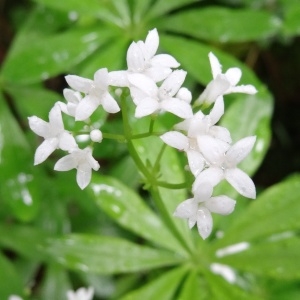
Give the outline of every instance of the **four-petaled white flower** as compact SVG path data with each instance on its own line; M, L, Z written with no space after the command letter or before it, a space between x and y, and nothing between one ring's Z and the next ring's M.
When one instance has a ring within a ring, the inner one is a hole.
M186 72L182 70L176 70L169 75L159 87L157 86L155 82L148 77L142 74L136 74L128 75L129 80L132 85L131 90L131 94L136 105L135 116L138 118L142 117L161 111L168 111L182 118L192 118L192 109L189 103L176 97L176 94L179 90L186 76Z
M73 136L67 131L64 128L60 107L58 103L56 103L49 113L49 123L35 116L29 117L29 125L32 131L38 135L44 138L44 140L40 146L36 150L34 160L34 165L40 164L46 160L51 154L55 149L70 150L78 146Z
M236 166L249 154L253 147L257 137L253 136L247 137L240 140L230 147L228 143L216 139L209 136L199 136L197 139L199 148L209 167L203 171L197 176L193 186L193 191L197 190L198 186L204 182L208 182L213 186L217 185L222 179L226 179L240 194L246 197L254 199L256 196L255 186L251 178L247 174Z
M94 294L94 290L92 287L86 288L82 288L84 287L80 288L76 291L71 290L67 291L67 300L90 300L93 298Z
M231 213L234 209L236 201L224 195L212 197L213 187L209 182L204 182L198 186L196 191L194 193L194 197L186 200L181 203L176 209L174 213L174 216L186 219L188 220L188 224L191 229L197 223L197 228L199 233L203 239L206 239L210 234L212 230L213 224L211 213L215 213L223 215L227 215Z
M240 80L242 73L239 68L231 68L227 70L223 75L222 71L222 67L219 62L216 56L210 51L209 56L213 79L207 86L203 92L195 102L199 104L203 103L210 104L216 101L217 98L226 94L234 93L238 93L255 94L257 91L253 85L243 85L237 86L237 84Z
M162 81L172 72L172 68L176 68L180 65L171 55L165 54L161 54L155 55L157 51L159 44L159 37L156 29L152 29L148 34L145 41L132 42L127 52L127 62L128 70L124 71L116 71L110 72L110 84L114 86L124 87L128 87L130 83L128 79L128 75L137 73L139 74L143 74L156 82Z
M115 113L120 111L119 105L114 98L110 95L108 91L109 83L109 74L106 68L102 68L97 71L94 75L94 80L84 78L74 75L67 75L65 78L70 87L77 91L84 93L85 97L78 103L75 114L75 118L82 121L88 119L97 108L98 106L102 105L105 111L109 113Z
M99 170L100 166L98 162L92 157L92 151L90 147L88 147L84 149L79 149L79 148L71 150L69 154L65 156L58 160L54 167L54 170L61 171L68 171L75 168L77 169L77 173L76 178L78 184L81 189L83 189L90 183L93 168L95 171Z
M176 131L170 131L162 135L161 138L164 142L170 146L187 153L189 167L192 173L196 176L201 172L204 166L205 161L201 153L197 143L197 137L201 135L209 135L213 137L224 141L231 144L231 139L229 131L225 128L220 126L215 125L219 120L224 113L224 101L220 96L215 103L212 109L208 115L204 115L200 110L191 118L185 120L175 125L175 128L186 132L186 135L180 132Z

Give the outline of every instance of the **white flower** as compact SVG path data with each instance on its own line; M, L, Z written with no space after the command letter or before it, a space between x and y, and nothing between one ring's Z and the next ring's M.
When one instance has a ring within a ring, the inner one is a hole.
M196 101L196 103L203 103L210 104L216 101L217 97L227 94L234 93L238 93L255 94L257 91L253 85L243 85L237 86L237 84L240 80L242 73L239 68L231 68L227 70L223 75L222 71L222 67L219 62L216 56L211 52L209 54L209 58L212 71L213 79L207 86L203 92Z
M94 293L94 289L91 287L90 287L87 289L82 287L83 288L79 288L77 291L73 291L71 290L67 291L67 300L91 300L93 297Z
M208 136L199 136L197 139L199 148L209 167L203 171L197 176L193 186L193 192L204 182L208 181L214 186L219 183L222 179L226 179L240 194L246 197L255 199L256 195L255 186L251 178L243 171L236 167L250 152L254 145L256 138L255 136L246 137L240 140L231 147L226 143Z
M109 76L108 72L106 68L102 68L97 71L94 75L94 80L84 78L74 75L67 75L65 78L70 87L77 91L84 93L85 97L79 102L76 109L75 116L76 120L85 120L90 117L100 104L101 104L106 112L111 113L115 113L120 111L119 105L114 98L110 95L108 91L109 83Z
M62 111L66 114L75 117L76 110L79 103L82 99L82 97L80 93L76 91L70 90L72 89L65 88L63 91L64 96L67 101L67 104L62 102L58 102Z
M205 160L200 152L197 142L197 137L201 135L210 135L214 137L225 141L229 144L231 142L230 133L226 128L219 126L215 126L224 112L224 103L222 98L218 98L213 107L210 113L206 116L200 111L196 113L193 117L185 120L175 125L175 128L186 132L187 136L180 132L175 131L171 131L164 134L160 137L166 144L179 150L187 153L189 167L192 173L196 176L203 170Z
M10 295L8 299L9 300L22 300L24 299L16 295Z
M137 107L134 115L138 118L146 116L162 110L170 112L182 118L188 118L192 117L192 109L189 103L183 100L176 98L176 94L179 90L186 76L186 72L182 70L176 70L167 77L159 88L154 81L142 74L136 74L128 75L129 81L133 86L131 89L131 93L133 100Z
M34 164L36 165L41 163L45 161L51 154L54 150L59 148L67 151L77 146L76 142L73 136L67 131L64 128L60 107L58 103L56 103L49 113L49 123L46 122L39 118L35 116L29 117L29 125L32 131L45 139L41 145L37 149L35 153Z
M191 198L184 201L175 209L174 216L188 219L188 224L191 229L197 223L197 228L199 233L204 240L211 234L213 223L211 213L217 213L223 215L228 215L233 211L236 201L224 195L220 196L212 197L213 188L211 184L207 182L203 182L197 189L194 194L194 198Z
M73 149L69 154L58 160L54 167L54 170L61 171L67 171L76 168L77 170L76 180L80 188L83 189L88 185L91 179L92 169L96 171L99 170L100 166L98 162L92 157L92 149L88 147L84 149Z
M185 120L175 125L175 128L181 130L186 131L189 138L195 138L200 135L209 135L213 137L224 141L231 144L231 139L229 131L225 128L220 126L215 125L220 119L224 113L224 102L222 97L218 97L212 109L208 115L203 115L202 111L198 111L192 118Z
M127 56L127 61L128 71L118 71L110 72L110 84L114 86L124 87L130 85L128 78L128 74L137 74L135 73L143 74L156 82L162 81L172 72L171 68L175 68L179 67L179 63L170 55L166 54L161 54L155 55L159 45L159 38L156 28L148 32L145 42L141 41L131 43L128 49Z

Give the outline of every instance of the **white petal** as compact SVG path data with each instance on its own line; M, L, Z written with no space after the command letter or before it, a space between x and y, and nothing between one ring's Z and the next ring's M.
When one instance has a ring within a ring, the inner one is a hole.
M54 170L59 171L68 171L72 169L77 167L78 163L73 154L68 154L57 161L54 167Z
M113 71L109 73L108 84L112 86L122 87L126 87L129 86L129 82L127 77L128 73L128 71Z
M237 168L232 168L234 169L226 169L224 175L226 180L235 188L237 192L246 197L250 198L255 199L256 195L255 185L254 184L251 178L245 173L241 170Z
M215 102L218 97L222 95L229 89L230 85L229 81L227 79L224 75L220 74L215 78L215 79L210 82L209 83L203 92L199 97L197 100L197 103L202 104L200 103L205 103L210 104Z
M159 104L155 99L149 98L144 98L137 106L135 112L135 117L140 118L151 114L155 112L159 109Z
M220 119L221 117L224 113L224 101L222 96L219 96L215 102L213 107L209 114L211 122L211 125L215 125Z
M188 149L189 145L189 141L187 137L183 134L179 132L175 131L170 131L160 136L160 137L164 142L165 143L172 147L182 151L186 151Z
M238 68L231 68L227 70L225 74L226 77L230 83L231 86L235 86L240 80L242 73L240 69Z
M210 135L215 138L225 142L229 144L232 142L232 141L229 130L227 128L219 126L212 126L209 130L209 135Z
M59 142L58 147L63 150L68 151L74 148L77 148L77 144L74 137L69 132L65 131L59 135Z
M198 231L202 238L205 239L211 234L213 223L212 217L210 212L207 208L203 207L200 207L197 212L197 225Z
M158 34L157 29L150 30L146 38L145 43L145 47L147 51L147 57L145 57L147 60L154 56L158 48L159 44L159 38Z
M138 88L133 86L130 86L130 91L131 97L135 105L138 105L143 99L148 97L148 96L145 92Z
M241 86L230 87L225 93L225 94L234 93L238 93L253 94L257 93L257 92L256 88L252 85L239 85Z
M180 88L176 95L176 99L177 98L184 101L188 103L191 103L192 99L192 94L187 88L183 87L181 88Z
M187 132L190 126L190 125L192 118L188 119L187 119L181 122L176 124L174 127L174 128L178 130L182 130Z
M167 78L172 72L173 71L169 68L160 66L154 66L146 69L143 73L145 75L150 78L155 82L159 82Z
M97 87L103 90L107 90L108 84L109 84L108 79L108 72L107 68L102 68L98 70L97 70L94 75L94 83L96 86Z
M217 58L211 51L209 54L209 58L212 72L213 78L214 78L218 77L216 76L222 73L222 67Z
M65 78L69 86L75 90L80 92L87 93L91 90L93 83L93 81L92 80L81 77L74 75L66 75Z
M158 88L157 87L154 81L148 77L142 74L131 74L127 76L130 83L131 84L144 92L149 96L153 97L157 95Z
M180 100L176 98L170 98L172 99L163 100L161 103L161 108L181 118L187 119L192 117L193 115L192 109L190 104L184 101Z
M104 94L101 100L101 103L105 111L109 113L116 113L120 111L120 108L116 100L108 93L108 92Z
M215 186L224 178L224 173L222 169L218 168L208 168L201 172L196 178L192 188L193 193L195 193L195 192L198 188L200 186L203 184L208 183L214 187Z
M142 72L144 69L144 57L142 52L139 46L134 42L132 42L128 49L127 54L127 60L128 70L132 71L133 72Z
M192 150L188 150L187 152L188 164L191 171L194 176L198 176L201 171L203 170L205 161L201 153L197 151Z
M79 103L79 102L81 99L82 98L80 93L67 88L66 87L63 91L63 94L65 98L67 101L75 104Z
M160 95L164 95L166 96L162 98L165 99L166 99L174 96L180 88L185 79L187 72L182 70L175 70L168 76L162 84L159 90Z
M71 115L69 112L67 104L60 101L57 102L57 103L59 106L61 111L64 113L68 115Z
M75 117L77 121L82 121L88 119L97 108L99 105L99 99L93 96L87 95L87 96L82 99L82 100L78 105L76 111Z
M203 202L208 200L212 196L213 190L213 186L208 182L202 182L202 183L198 185L196 190L194 192L194 197L195 201L199 203L199 202Z
M41 119L35 116L31 116L33 117L28 117L29 125L30 129L36 134L44 138L45 138L49 137L50 133L50 124Z
M76 179L79 187L82 189L83 189L90 183L92 172L91 166L87 163L82 163L84 164L80 164L77 169Z
M226 156L226 165L234 167L240 162L249 154L252 149L254 145L256 140L256 136L252 136L241 139L237 142L227 151Z
M57 148L58 144L58 139L56 138L48 138L50 139L45 139L43 143L36 149L34 160L34 165L40 164L41 163L45 161L54 151Z
M207 135L202 135L197 137L198 146L204 157L211 166L221 166L224 160L224 156L226 152L230 146L228 143L222 141Z
M177 217L184 218L188 219L189 218L194 215L196 215L198 206L197 202L195 202L193 198L191 198L184 201L178 205L173 215Z
M231 213L234 209L236 201L224 195L222 196L220 196L212 197L203 204L208 208L210 212L217 213L223 215L227 215Z
M64 130L64 126L61 113L60 105L57 103L56 103L49 113L49 123L51 127L51 131L57 133L63 130Z
M171 68L178 68L180 65L173 56L172 56L168 54L159 54L155 56L151 59L151 65L154 66L161 66Z

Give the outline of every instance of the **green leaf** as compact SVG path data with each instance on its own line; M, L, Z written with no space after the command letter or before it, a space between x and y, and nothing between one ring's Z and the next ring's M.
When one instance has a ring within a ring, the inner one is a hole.
M283 34L289 37L292 37L300 34L300 25L299 21L300 17L300 10L299 1L295 0L291 0L285 1L287 0L282 0L278 2L280 2L281 8L283 12L283 19L282 30Z
M230 300L234 299L249 300L260 300L261 298L254 295L242 289L234 283L230 283L226 280L220 275L217 275L209 271L208 271L206 272L205 273L205 277L210 288L210 292L211 294L210 299L219 300Z
M114 1L109 0L87 0L83 1L79 0L68 0L62 1L54 0L56 1L50 0L35 0L35 1L48 7L66 12L73 12L79 15L79 17L89 16L93 16L104 21L114 24L118 26L122 27L124 21L126 21L124 14L119 15L120 12L118 8L118 2L114 3Z
M90 191L98 206L123 227L131 231L156 244L176 252L183 252L183 250L178 242L174 237L167 229L163 223L153 211L149 209L143 200L134 191L115 179L107 176L100 176L94 175L91 183L88 188Z
M67 71L72 67L81 62L107 42L111 35L110 31L104 29L100 32L90 28L87 30L73 30L63 33L39 39L29 44L23 44L19 48L9 55L3 65L1 75L6 84L12 83L27 84L38 82Z
M173 1L158 0L152 5L147 16L147 18L154 18L164 15L162 14L166 14L171 11L192 3L197 2L197 0L171 0Z
M169 252L135 244L119 238L94 235L75 234L66 236L62 238L50 239L48 241L41 250L43 253L47 254L55 261L72 270L95 273L102 274L113 274L133 272L143 271L155 268L173 265L182 261L182 257Z
M161 299L168 300L177 299L175 294L183 279L187 272L186 268L182 267L179 267L165 273L158 278L154 280L142 287L128 294L121 298L121 300L139 300L141 299L146 300Z
M48 236L45 232L34 227L22 225L15 225L11 226L0 226L0 245L4 248L14 251L20 255L35 261L38 260L42 260L44 257L39 253L39 248L44 242Z
M0 299L8 299L9 296L13 294L16 295L21 295L22 291L22 285L21 280L14 267L13 264L0 253L0 276L1 280L0 289Z
M29 116L35 115L44 120L48 120L49 111L50 111L56 101L60 99L63 100L63 95L60 95L55 92L46 89L41 87L31 86L10 86L6 91L14 98L14 102L20 115L25 119Z
M182 286L180 294L177 299L179 300L183 300L198 299L196 300L208 299L207 289L198 275L196 271L192 270L189 273Z
M204 8L181 11L161 20L163 21L159 23L159 27L165 30L191 36L195 38L222 43L235 42L241 43L242 42L258 40L264 40L273 36L278 32L281 22L277 17L266 11L261 10L239 9L233 9L222 7L209 7ZM247 22L244 20L250 20Z
M226 264L244 272L251 272L255 274L277 278L286 279L300 279L300 254L299 250L300 244L300 239L296 237L283 236L280 238L271 240L265 240L257 244L250 244L248 249L244 251L230 255L225 256L217 259L221 264Z
M233 143L247 136L256 136L256 142L254 147L246 159L239 164L239 167L245 171L249 175L253 174L261 164L269 147L271 138L271 121L273 109L273 99L269 92L261 89L256 95L249 95L237 96L234 102L230 105L228 109L225 109L225 113L221 120L220 125L225 127L230 131Z
M9 209L7 211L15 217L23 221L28 221L33 219L38 211L40 197L37 179L39 176L33 168L33 154L19 125L14 118L6 104L5 100L0 93L0 170L0 183L1 187L0 191L1 199L0 197L1 206L4 205Z
M127 47L129 42L127 38L121 38L108 44L104 46L98 54L94 55L87 59L83 66L82 71L80 71L80 76L87 77L92 77L97 70L101 68L106 68L110 71L119 70L123 69L126 63L126 55Z
M39 295L40 299L46 300L61 299L65 299L67 291L72 289L69 279L69 277L66 270L65 270L60 266L56 264L49 264L45 272L45 276L40 288L40 292Z
M244 213L239 215L239 217L226 232L224 238L220 240L217 244L222 246L245 241L254 241L274 235L293 230L297 230L300 226L300 204L299 200L300 194L300 175L295 175L280 183L264 191L257 199L252 202Z
M175 57L181 65L182 68L188 71L188 76L191 75L201 84L205 85L212 80L212 75L208 55L212 51L216 55L223 67L223 71L225 71L229 68L234 67L240 68L242 72L242 77L239 84L252 84L259 90L260 88L265 89L255 75L253 71L248 68L241 62L236 59L232 56L213 47L193 40L177 36L173 36L164 34L160 34L160 44L163 49Z

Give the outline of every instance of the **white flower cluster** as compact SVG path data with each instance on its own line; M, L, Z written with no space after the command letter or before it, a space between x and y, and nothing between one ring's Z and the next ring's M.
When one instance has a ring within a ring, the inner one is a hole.
M191 104L192 98L191 92L186 88L182 86L187 73L183 70L173 70L179 67L179 63L169 54L156 54L159 44L159 37L156 29L149 31L145 41L132 42L127 52L127 70L109 72L106 68L96 71L92 80L73 75L66 76L66 81L72 89L65 89L63 93L67 103L57 102L49 113L49 124L35 116L29 118L29 126L35 133L44 138L43 142L37 149L35 155L35 164L39 164L46 160L53 151L58 148L69 152L55 164L54 170L65 171L77 168L77 183L83 189L90 183L92 169L97 170L101 167L92 156L92 147L80 149L71 133L64 129L62 118L62 112L72 117L77 121L86 121L100 105L107 113L117 113L120 109L118 103L109 93L110 86L121 88L129 88L132 99L135 105L135 117L138 118L166 111L179 117L185 119L174 127L178 131L170 131L162 135L161 139L167 144L179 150L186 152L188 161L189 167L195 178L192 190L194 197L183 202L175 211L175 216L188 219L190 228L197 223L199 234L205 239L212 231L212 221L211 212L222 214L227 214L231 213L236 202L226 196L213 196L213 189L222 179L226 179L241 195L251 198L255 198L255 187L248 175L236 167L250 152L255 142L255 137L247 137L232 145L230 134L227 129L216 125L224 113L223 95L236 92L252 94L256 93L256 89L251 85L237 86L241 76L241 71L237 68L231 68L223 74L218 59L210 52L209 57L212 70L213 78L199 98L195 101L196 105L214 105L210 112L207 116L200 110L194 114ZM90 139L94 142L102 142L102 132L98 129L90 128Z
M175 126L178 131L171 131L162 135L161 138L166 144L179 150L186 152L188 161L189 169L195 177L192 189L194 197L186 200L179 205L174 214L175 216L188 219L188 223L190 228L197 224L198 231L204 240L211 234L213 223L211 213L216 213L224 215L230 214L233 210L235 205L235 200L223 195L213 197L213 188L223 179L227 180L241 195L251 198L255 198L256 194L254 183L249 176L237 167L237 164L243 160L253 148L256 138L255 136L246 137L231 145L232 142L230 133L226 128L216 125L224 113L224 106L223 95L236 92L252 94L256 93L256 89L252 85L236 86L240 79L241 75L240 69L236 68L231 68L224 74L222 75L221 66L217 58L210 52L209 57L213 75L213 79L196 101L197 104L215 104L208 115L204 115L202 111L199 111L190 118L186 119Z

